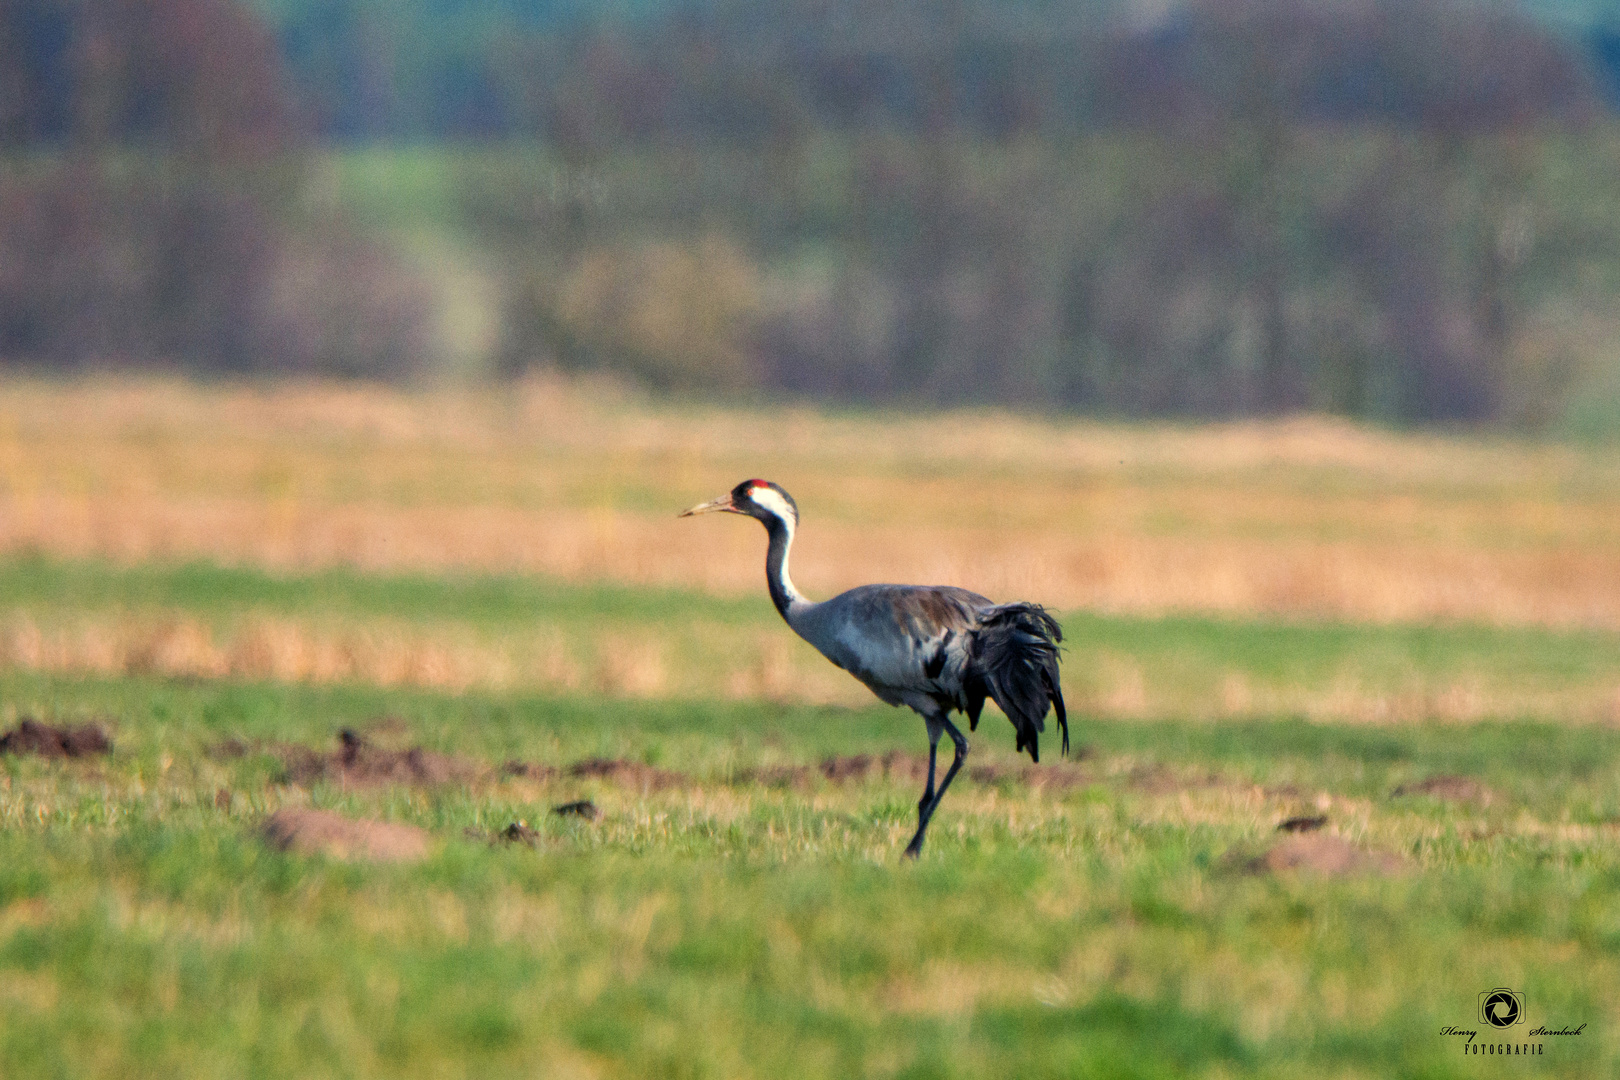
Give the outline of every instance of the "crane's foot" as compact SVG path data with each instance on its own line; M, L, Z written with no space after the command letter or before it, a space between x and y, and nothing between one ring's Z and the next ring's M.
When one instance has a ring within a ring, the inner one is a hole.
M916 859L920 853L923 845L924 835L924 829L919 830L903 852L903 857L912 859Z

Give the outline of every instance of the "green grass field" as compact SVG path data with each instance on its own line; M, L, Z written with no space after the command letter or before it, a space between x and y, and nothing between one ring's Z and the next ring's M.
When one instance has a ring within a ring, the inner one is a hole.
M111 671L0 670L0 718L103 723L115 743L111 757L72 760L0 755L0 1077L163 1076L1043 1077L1612 1075L1620 1059L1620 730L1558 715L1569 686L1620 686L1620 633L1503 627L1337 624L1067 615L1077 761L1062 764L1048 735L1042 785L1016 765L1006 722L987 715L966 772L943 804L919 863L898 859L914 823L918 784L893 773L836 783L812 768L829 756L923 751L922 723L903 710L707 697L697 690L644 699L541 687L469 688L163 675L130 663ZM457 633L494 643L538 620L571 649L592 620L675 640L695 686L722 668L693 626L787 635L765 600L516 577L372 575L336 570L291 577L197 564L120 566L31 555L0 562L0 618L58 624L187 620L223 635L241 618ZM1476 685L1510 705L1476 722L1322 723L1268 704L1265 687L1329 686L1348 672L1375 690ZM327 750L346 726L395 747L419 745L477 765L476 780L438 785L293 784L273 749L286 742ZM424 827L434 839L426 860L396 865L278 852L260 837L269 812L303 804ZM1314 814L1367 860L1350 871L1266 868L1281 820ZM1124 659L1174 706L1140 719L1086 706L1091 668ZM664 787L587 777L502 776L506 760L562 766L591 757L626 759L679 775ZM1478 1022L1479 993L1501 985L1524 993L1528 1023L1503 1037ZM1447 1025L1479 1032L1475 1044L1542 1044L1542 1053L1506 1061L1469 1056ZM1236 678L1252 689L1247 710L1196 706ZM558 818L549 807L586 797L603 810L598 821ZM539 833L533 844L491 842L489 834L521 819ZM1540 687L1543 707L1515 706L1496 686ZM1581 1035L1530 1037L1530 1029L1584 1025ZM1450 779L1433 794L1394 793L1437 777ZM769 781L793 766L813 767L788 786Z

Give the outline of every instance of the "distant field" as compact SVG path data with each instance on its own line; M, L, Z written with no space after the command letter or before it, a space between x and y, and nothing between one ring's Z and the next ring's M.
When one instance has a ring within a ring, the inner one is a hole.
M0 752L0 1077L1153 1077L1614 1076L1620 1052L1620 459L1570 447L1388 434L1319 421L1201 429L1114 427L970 413L913 419L650 405L610 389L537 382L500 394L12 381L0 385L0 733L30 720L103 729L112 753L73 759ZM814 596L866 580L948 581L1048 603L1062 616L1076 753L1063 761L1049 732L1039 767L1015 757L1006 721L987 714L917 865L898 860L914 822L926 739L915 715L882 706L787 631L764 596L760 529L736 518L677 521L674 512L753 474L783 481L806 513L794 576ZM397 863L277 850L264 836L271 814L311 807L423 830L424 858ZM1500 1033L1479 1022L1479 993L1499 986L1523 993L1528 1024ZM1446 1026L1475 1031L1478 1047L1539 1047L1510 1061L1479 1061ZM601 816L563 818L551 808L582 799Z
M760 591L761 535L746 522L674 520L674 512L754 474L781 481L798 499L806 521L793 564L798 583L814 596L875 579L957 583L997 597L1021 596L1061 608L1128 614L1192 613L1388 622L1442 621L1620 629L1620 457L1558 445L1389 434L1319 419L1210 427L1132 427L1026 419L990 413L831 416L797 409L734 410L644 403L611 391L544 381L479 394L418 393L332 386L197 388L158 381L0 384L0 548L121 562L203 560L292 571L343 565L363 570L479 571L668 586L734 595Z

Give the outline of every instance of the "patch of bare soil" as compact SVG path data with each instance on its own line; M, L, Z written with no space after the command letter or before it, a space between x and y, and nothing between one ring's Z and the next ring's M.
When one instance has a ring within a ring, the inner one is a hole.
M1367 850L1356 847L1339 836L1328 834L1297 834L1283 840L1261 855L1243 863L1243 869L1253 873L1299 871L1328 875L1387 874L1398 872L1405 866L1405 860L1392 853Z
M385 785L434 786L469 783L483 775L486 769L478 763L418 747L397 750L379 746L349 728L340 732L338 748L328 753L297 744L277 744L266 749L281 760L286 782L307 786L322 780L332 780L355 786Z
M659 790L684 785L688 779L684 774L622 759L591 758L577 762L563 770L563 774L572 778L600 778L623 786L640 787L647 790Z
M884 778L922 783L927 779L928 758L924 755L894 750L881 755L863 754L827 757L820 765L820 771L826 779L836 784L858 781L867 781ZM948 758L937 767L940 776L948 766Z
M1413 783L1400 785L1391 792L1391 797L1425 795L1445 800L1488 803L1495 798L1495 793L1485 785L1470 777L1447 774L1438 774Z
M267 843L279 850L349 859L357 858L384 861L413 861L427 856L430 845L430 834L416 826L365 819L352 819L331 811L303 808L290 808L276 811L265 822L261 830Z
M53 758L63 757L76 758L106 754L111 751L111 743L105 731L100 725L93 723L69 727L59 727L43 723L30 717L23 717L16 728L0 736L0 752L19 755L28 754Z

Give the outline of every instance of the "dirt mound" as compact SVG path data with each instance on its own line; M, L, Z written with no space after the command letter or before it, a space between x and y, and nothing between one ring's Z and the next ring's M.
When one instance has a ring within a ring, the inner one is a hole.
M286 782L307 786L322 780L332 780L356 786L379 785L434 786L472 782L484 772L483 767L467 760L418 747L396 750L378 746L349 728L339 733L339 746L333 751L323 752L297 744L277 744L266 749L281 760Z
M1329 875L1344 875L1374 873L1388 874L1397 872L1405 865L1404 860L1392 853L1364 850L1335 835L1326 834L1308 835L1292 835L1271 848L1262 855L1246 861L1243 868L1253 873L1299 871Z
M854 781L866 781L884 778L922 783L926 781L929 759L923 755L894 750L881 755L863 754L827 757L819 766L822 775L831 782L838 784ZM941 777L950 762L948 757L937 766L937 774Z
M369 783L397 783L423 785L437 785L468 782L483 771L482 767L470 761L424 749L419 746L402 750L391 750L376 745L348 728L339 734L338 762L346 779Z
M111 743L102 726L93 723L70 727L59 727L43 723L29 717L23 717L17 727L0 737L0 753L29 754L53 758L60 757L75 758L106 754L111 751Z
M1491 789L1473 778L1458 775L1438 774L1413 783L1397 786L1391 793L1391 797L1422 795L1453 801L1475 801L1485 803L1492 801L1495 796Z
M344 859L359 858L383 861L410 861L423 858L428 854L431 837L424 829L404 824L352 819L330 811L311 809L283 809L272 814L263 825L262 832L266 841L278 850L321 855Z
M591 758L577 762L563 770L564 775L573 778L599 778L618 784L652 790L660 790L685 784L687 780L684 774L622 759Z

